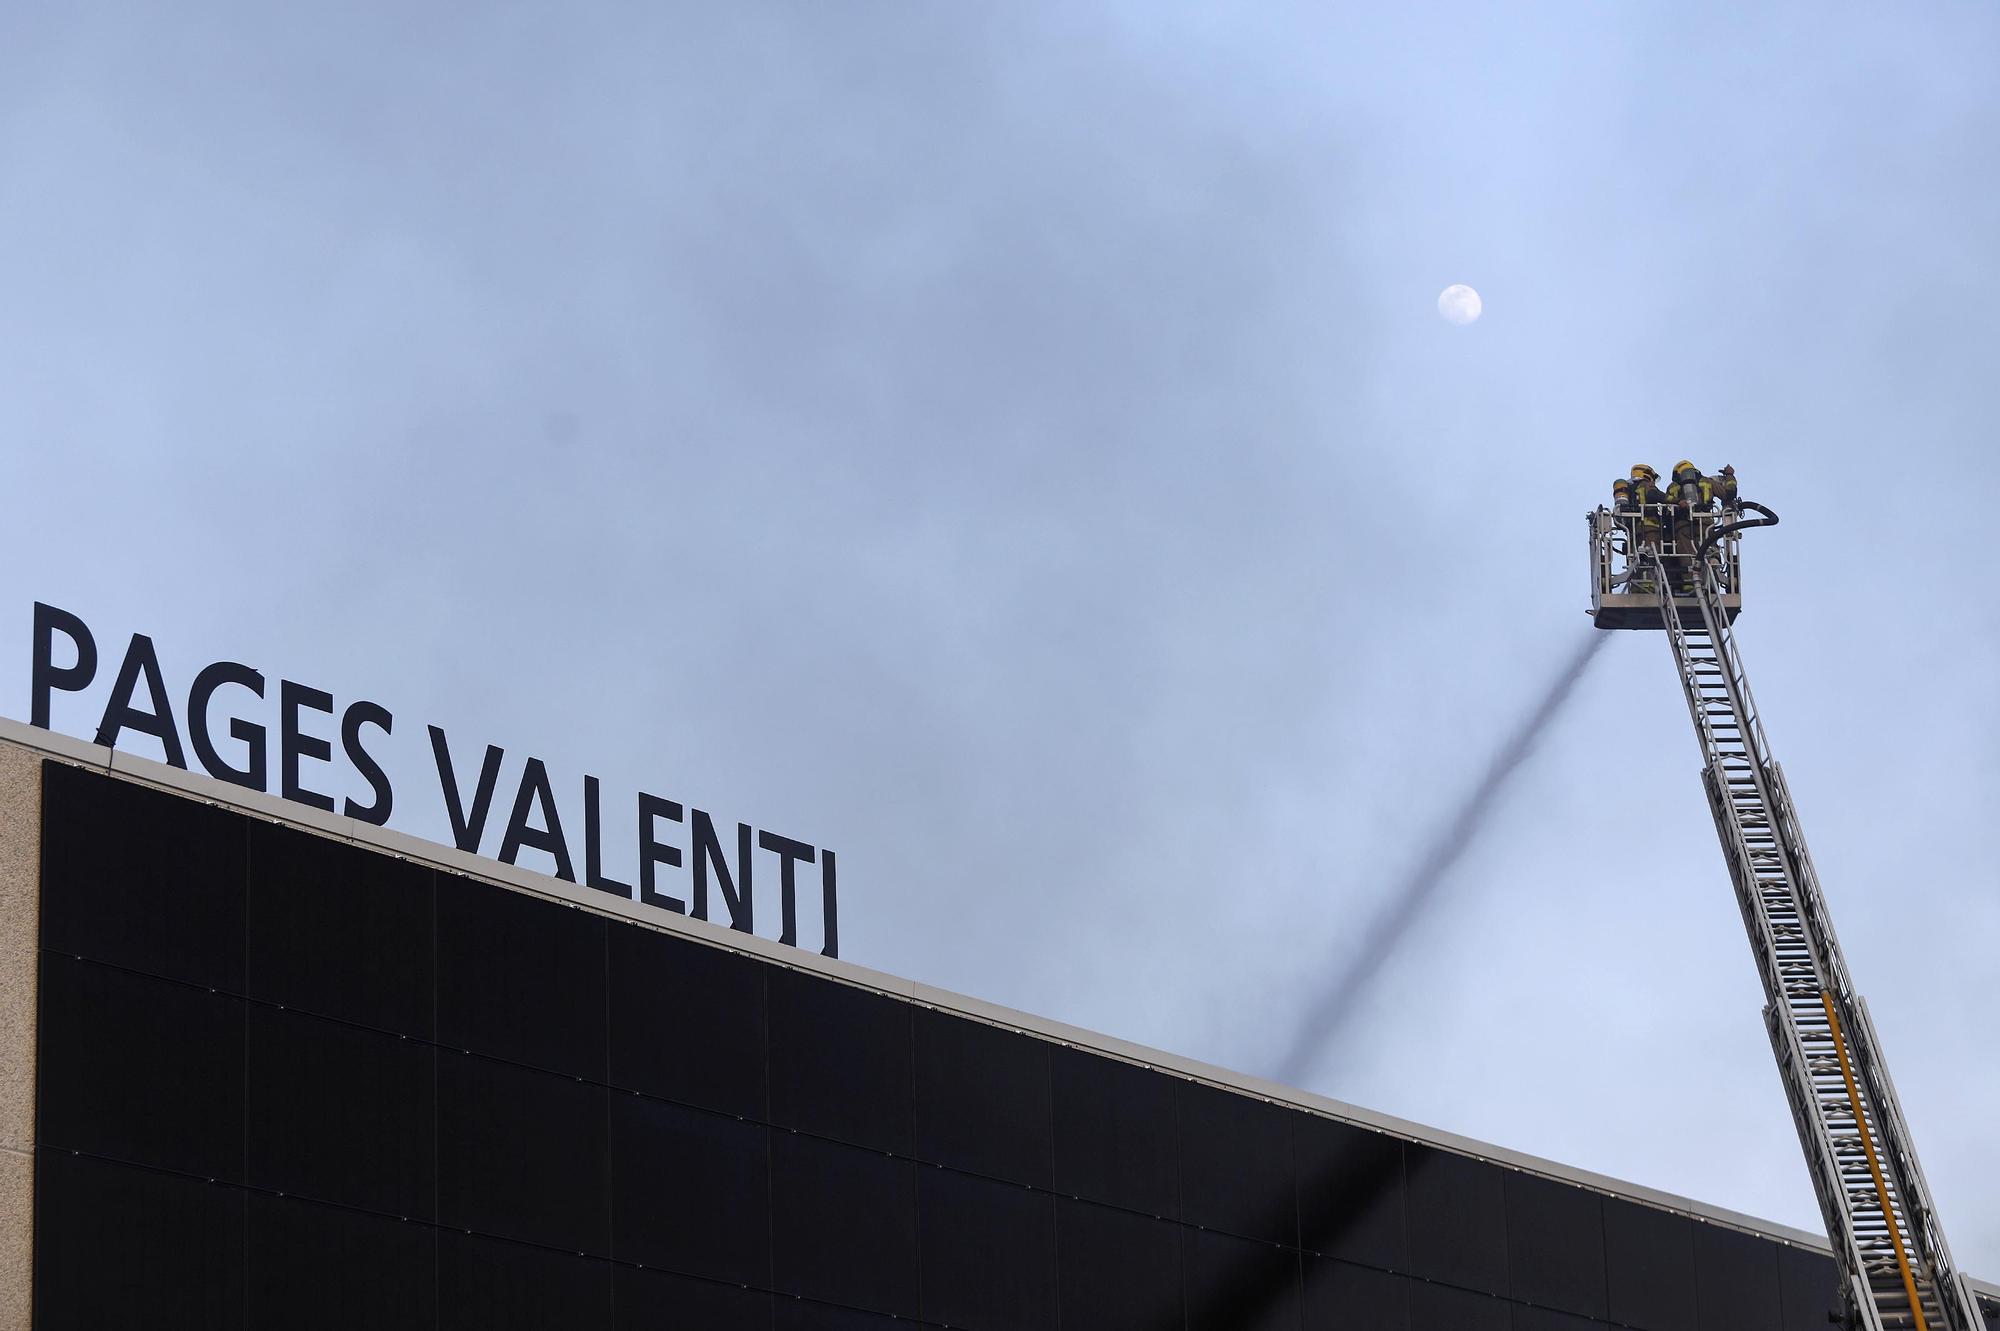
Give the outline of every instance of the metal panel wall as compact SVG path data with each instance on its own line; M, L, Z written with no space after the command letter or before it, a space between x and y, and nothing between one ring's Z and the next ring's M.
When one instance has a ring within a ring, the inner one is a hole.
M54 762L45 776L36 1324L222 1328L797 1328L1357 1328L1416 1331L1819 1329L1835 1284L1830 1260L1782 1244L937 1010Z

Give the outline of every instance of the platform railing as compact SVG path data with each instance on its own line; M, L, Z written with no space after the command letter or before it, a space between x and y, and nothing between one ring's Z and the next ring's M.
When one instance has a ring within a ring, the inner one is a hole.
M1617 509L1602 505L1589 515L1591 534L1592 585L1597 596L1625 594L1651 596L1654 590L1644 564L1636 558L1641 546L1658 546L1671 576L1678 577L1707 534L1717 525L1734 520L1740 514L1729 509L1690 513L1672 505L1645 505ZM1722 591L1727 597L1741 594L1740 539L1734 533L1726 534L1703 555L1715 570Z

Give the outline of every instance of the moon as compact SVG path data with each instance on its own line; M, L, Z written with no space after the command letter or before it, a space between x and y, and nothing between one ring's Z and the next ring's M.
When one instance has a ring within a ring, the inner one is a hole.
M1461 326L1471 324L1479 319L1483 310L1483 302L1476 290L1465 284L1454 284L1444 289L1437 298L1437 305L1440 316L1450 323Z

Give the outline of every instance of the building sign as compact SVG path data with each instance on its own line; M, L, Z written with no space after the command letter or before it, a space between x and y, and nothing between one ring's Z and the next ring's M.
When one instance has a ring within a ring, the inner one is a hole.
M512 866L525 848L547 854L558 878L578 882L576 847L581 846L582 883L601 892L754 932L753 879L775 867L778 877L782 944L798 946L796 899L809 869L817 871L821 896L824 955L838 955L836 852L744 823L720 829L710 814L642 790L622 798L606 797L596 776L582 777L580 842L574 818L566 827L545 763L527 756L502 820L495 814L505 750L489 743L475 759L434 724L426 728L435 771L421 780L425 798L439 800L458 850L477 854L498 828L497 859ZM134 633L110 681L93 742L114 749L132 732L157 739L169 764L187 770L188 750L209 776L268 794L274 757L280 797L377 826L387 824L401 786L377 758L380 738L391 734L396 720L386 706L362 699L342 704L324 690L286 679L277 680L275 728L271 723L272 692L263 673L239 662L216 661L198 670L183 693L165 679L151 638ZM37 601L33 609L31 724L48 730L54 694L92 691L105 677L96 638L80 616ZM635 883L620 882L605 870L607 837L622 837L637 850ZM369 798L337 800L319 788L342 766L367 788Z

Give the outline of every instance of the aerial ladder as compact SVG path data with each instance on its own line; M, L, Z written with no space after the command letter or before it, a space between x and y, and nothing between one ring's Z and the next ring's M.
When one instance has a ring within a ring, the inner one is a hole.
M1741 607L1740 535L1749 528L1776 525L1778 517L1762 505L1745 502L1719 514L1598 508L1592 515L1593 613L1598 628L1658 629L1668 639L1702 753L1704 785L1765 993L1765 1024L1845 1288L1847 1325L1855 1331L1984 1331L1969 1284L1953 1263L1869 1014L1843 959L1781 768L1771 754L1731 627Z

